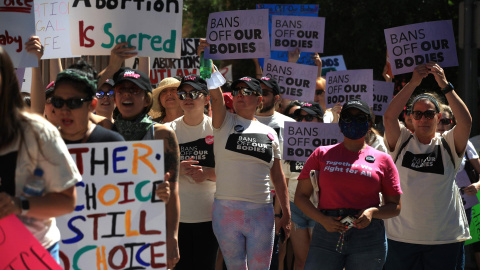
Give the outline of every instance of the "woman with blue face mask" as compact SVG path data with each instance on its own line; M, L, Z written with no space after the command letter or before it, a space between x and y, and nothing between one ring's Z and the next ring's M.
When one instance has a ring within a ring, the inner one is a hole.
M371 147L365 142L365 137L370 130L372 124L369 107L363 100L353 99L344 104L340 114L339 127L345 138L342 143L317 148L307 160L299 176L294 203L304 213L316 222L304 269L382 269L386 259L387 244L383 219L387 219L396 216L400 213L400 196L401 192L398 173L390 156ZM318 176L319 200L318 205L313 205L310 199L314 189L309 175L312 170L317 171ZM379 192L383 195L383 205L379 207L380 203Z

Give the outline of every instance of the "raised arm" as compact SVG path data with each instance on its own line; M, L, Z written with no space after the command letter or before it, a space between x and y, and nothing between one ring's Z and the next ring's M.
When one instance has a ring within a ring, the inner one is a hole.
M44 114L45 104L45 90L43 81L42 77L41 66L41 58L44 52L44 48L42 45L38 36L33 36L25 43L25 47L28 53L35 54L38 60L38 67L32 67L32 73L31 96L31 105L30 112L42 115Z
M262 67L261 67L257 58L253 58L255 59L252 59L255 65L255 68L256 74L255 78L259 79L263 76L263 72Z
M129 42L122 42L124 43L119 43L115 45L112 49L109 63L107 67L99 73L99 78L97 83L97 87L102 86L107 79L112 78L116 71L120 69L124 61L129 58L133 57L138 54L132 52L137 48L133 47L127 47Z

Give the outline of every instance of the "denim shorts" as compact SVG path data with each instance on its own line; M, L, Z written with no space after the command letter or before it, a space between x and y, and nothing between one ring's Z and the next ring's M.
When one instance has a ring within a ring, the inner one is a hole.
M315 225L315 221L307 216L292 202L290 202L291 218L291 219L294 224L296 229L300 229L313 228Z

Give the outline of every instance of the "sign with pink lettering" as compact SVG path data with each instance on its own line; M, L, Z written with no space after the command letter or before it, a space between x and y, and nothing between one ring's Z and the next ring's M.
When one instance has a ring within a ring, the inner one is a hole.
M295 100L308 101L312 101L314 100L318 67L316 66L306 65L286 62L270 59L266 59L264 64L263 75L264 76L276 79L279 85L282 98Z
M331 145L343 142L343 135L340 131L338 123L328 123L306 122L285 122L283 148L283 160L292 161L306 161L317 147Z
M0 44L6 51L9 55L13 63L14 67L18 68L31 67L38 67L38 60L34 54L27 53L25 46L31 36L35 35L35 20L33 10L33 0L26 0L22 1L0 1Z
M458 62L454 34L451 20L444 20L442 21L426 22L391 28L384 30L388 54L390 58L391 66L393 75L408 73L413 71L416 66L427 63L431 61L436 62L442 67L458 66Z
M207 42L211 45L205 49L205 59L239 59L266 58L270 58L270 47L268 27L268 9L258 9L256 10L246 10L228 11L212 13L209 16L207 28Z
M272 15L271 46L271 50L278 51L293 51L298 48L302 52L315 52L322 53L324 45L325 17L288 16L286 15Z
M342 104L351 99L360 99L366 102L371 107L373 107L373 70L369 69L365 69L361 70L356 70L334 71L328 72L326 76L326 81L325 102L327 108L332 108L338 103Z
M158 0L152 1L82 0L71 0L70 21L72 53L78 55L110 55L111 49L118 43L127 42L137 50L139 56L144 56L174 58L180 58L181 49L183 0L167 1Z
M158 185L164 181L164 160L163 141L159 140L152 141L139 141L81 144L69 145L69 150L83 178L82 182L77 183L77 205L73 213L57 218L57 225L61 232L62 239L60 244L62 263L66 270L68 265L73 269L166 269L166 241L165 204L155 194Z
M374 80L373 83L373 91L374 89L373 98L373 104L372 108L374 115L381 116L383 116L388 106L393 98L394 90L394 85L396 85L392 82L378 81Z
M1 256L0 263L0 269L25 269L48 270L61 270L61 268L50 254L28 230L16 216L13 214L0 220L0 252Z

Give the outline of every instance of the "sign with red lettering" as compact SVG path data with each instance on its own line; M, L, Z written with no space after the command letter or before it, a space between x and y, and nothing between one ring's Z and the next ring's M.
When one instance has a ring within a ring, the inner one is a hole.
M163 141L159 140L152 141L140 141L81 144L69 145L69 150L83 178L82 182L77 183L77 205L73 213L57 218L57 225L61 232L61 258L65 269L166 269L166 241L165 204L155 194L156 187L164 181L164 160Z
M47 270L58 270L62 269L50 254L34 237L16 216L13 214L0 220L0 252L1 256L0 263L0 269L24 269Z

